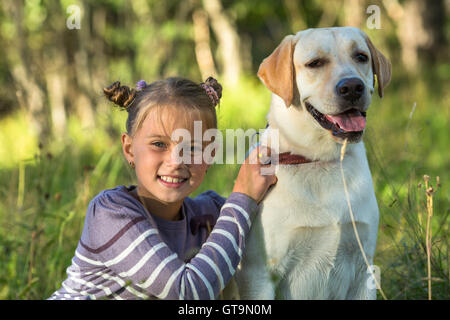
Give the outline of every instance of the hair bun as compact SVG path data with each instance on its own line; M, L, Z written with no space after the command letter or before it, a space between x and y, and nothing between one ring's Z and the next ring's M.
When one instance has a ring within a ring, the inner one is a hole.
M208 77L205 81L204 83L207 85L212 87L216 92L219 99L222 97L222 87L216 79L212 77Z
M109 100L113 102L120 107L125 108L123 109L128 109L133 102L136 96L136 89L131 89L127 86L121 86L118 80L108 87L103 89L105 95Z

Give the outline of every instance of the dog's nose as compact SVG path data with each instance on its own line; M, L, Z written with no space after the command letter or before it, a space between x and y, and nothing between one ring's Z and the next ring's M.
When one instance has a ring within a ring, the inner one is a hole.
M361 79L354 77L352 78L346 78L342 79L337 83L336 87L337 95L347 100L349 100L353 101L358 99L363 95L365 88L365 86Z

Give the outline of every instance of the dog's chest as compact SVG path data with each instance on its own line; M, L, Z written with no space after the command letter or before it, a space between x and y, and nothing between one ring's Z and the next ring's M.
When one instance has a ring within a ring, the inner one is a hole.
M370 172L367 166L361 166L354 162L344 167L345 187L338 164L334 164L326 166L311 164L295 166L280 166L276 173L278 180L277 184L266 197L262 206L262 219L269 224L273 222L280 223L280 219L288 227L322 227L350 223L349 204L353 211L355 221L367 223L371 220L366 208L376 204Z
M340 172L337 167L325 168L311 166L309 171L291 167L280 167L277 174L278 184L265 199L258 219L263 231L267 259L266 263L270 271L282 279L278 288L280 295L286 298L290 296L298 298L344 298L357 273L364 265L355 236ZM376 237L370 225L378 219L376 203L370 173L360 169L358 175L349 175L347 182L350 202L355 219L355 223L362 242L368 251L372 251L370 244ZM308 296L302 295L308 292Z
M277 245L288 246L283 255L274 247L268 249L268 268L274 278L279 277L279 282L276 286L276 297L284 299L345 299L352 286L357 286L365 271L365 265L355 238L352 224L347 224L326 227L304 228L293 229L287 236L284 245L281 240ZM368 225L356 223L362 243L367 243L369 232Z

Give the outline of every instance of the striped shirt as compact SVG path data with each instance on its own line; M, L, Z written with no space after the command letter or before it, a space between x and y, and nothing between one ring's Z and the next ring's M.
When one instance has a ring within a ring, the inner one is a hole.
M67 269L67 279L63 281L62 286L48 299L215 299L233 275L241 259L246 237L257 209L256 201L241 193L232 193L227 200L212 191L205 192L193 199L185 198L181 207L182 219L178 221L168 221L148 213L142 204L129 193L136 186L119 186L113 189L104 190L91 201L87 210L83 232L71 264ZM214 227L210 235L204 224L195 223L206 217L213 218Z

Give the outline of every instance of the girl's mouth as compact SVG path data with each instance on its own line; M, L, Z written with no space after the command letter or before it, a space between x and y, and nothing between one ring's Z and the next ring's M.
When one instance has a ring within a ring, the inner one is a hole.
M177 188L183 185L189 178L185 178L177 176L162 175L158 175L157 177L159 182L165 186L171 188Z

